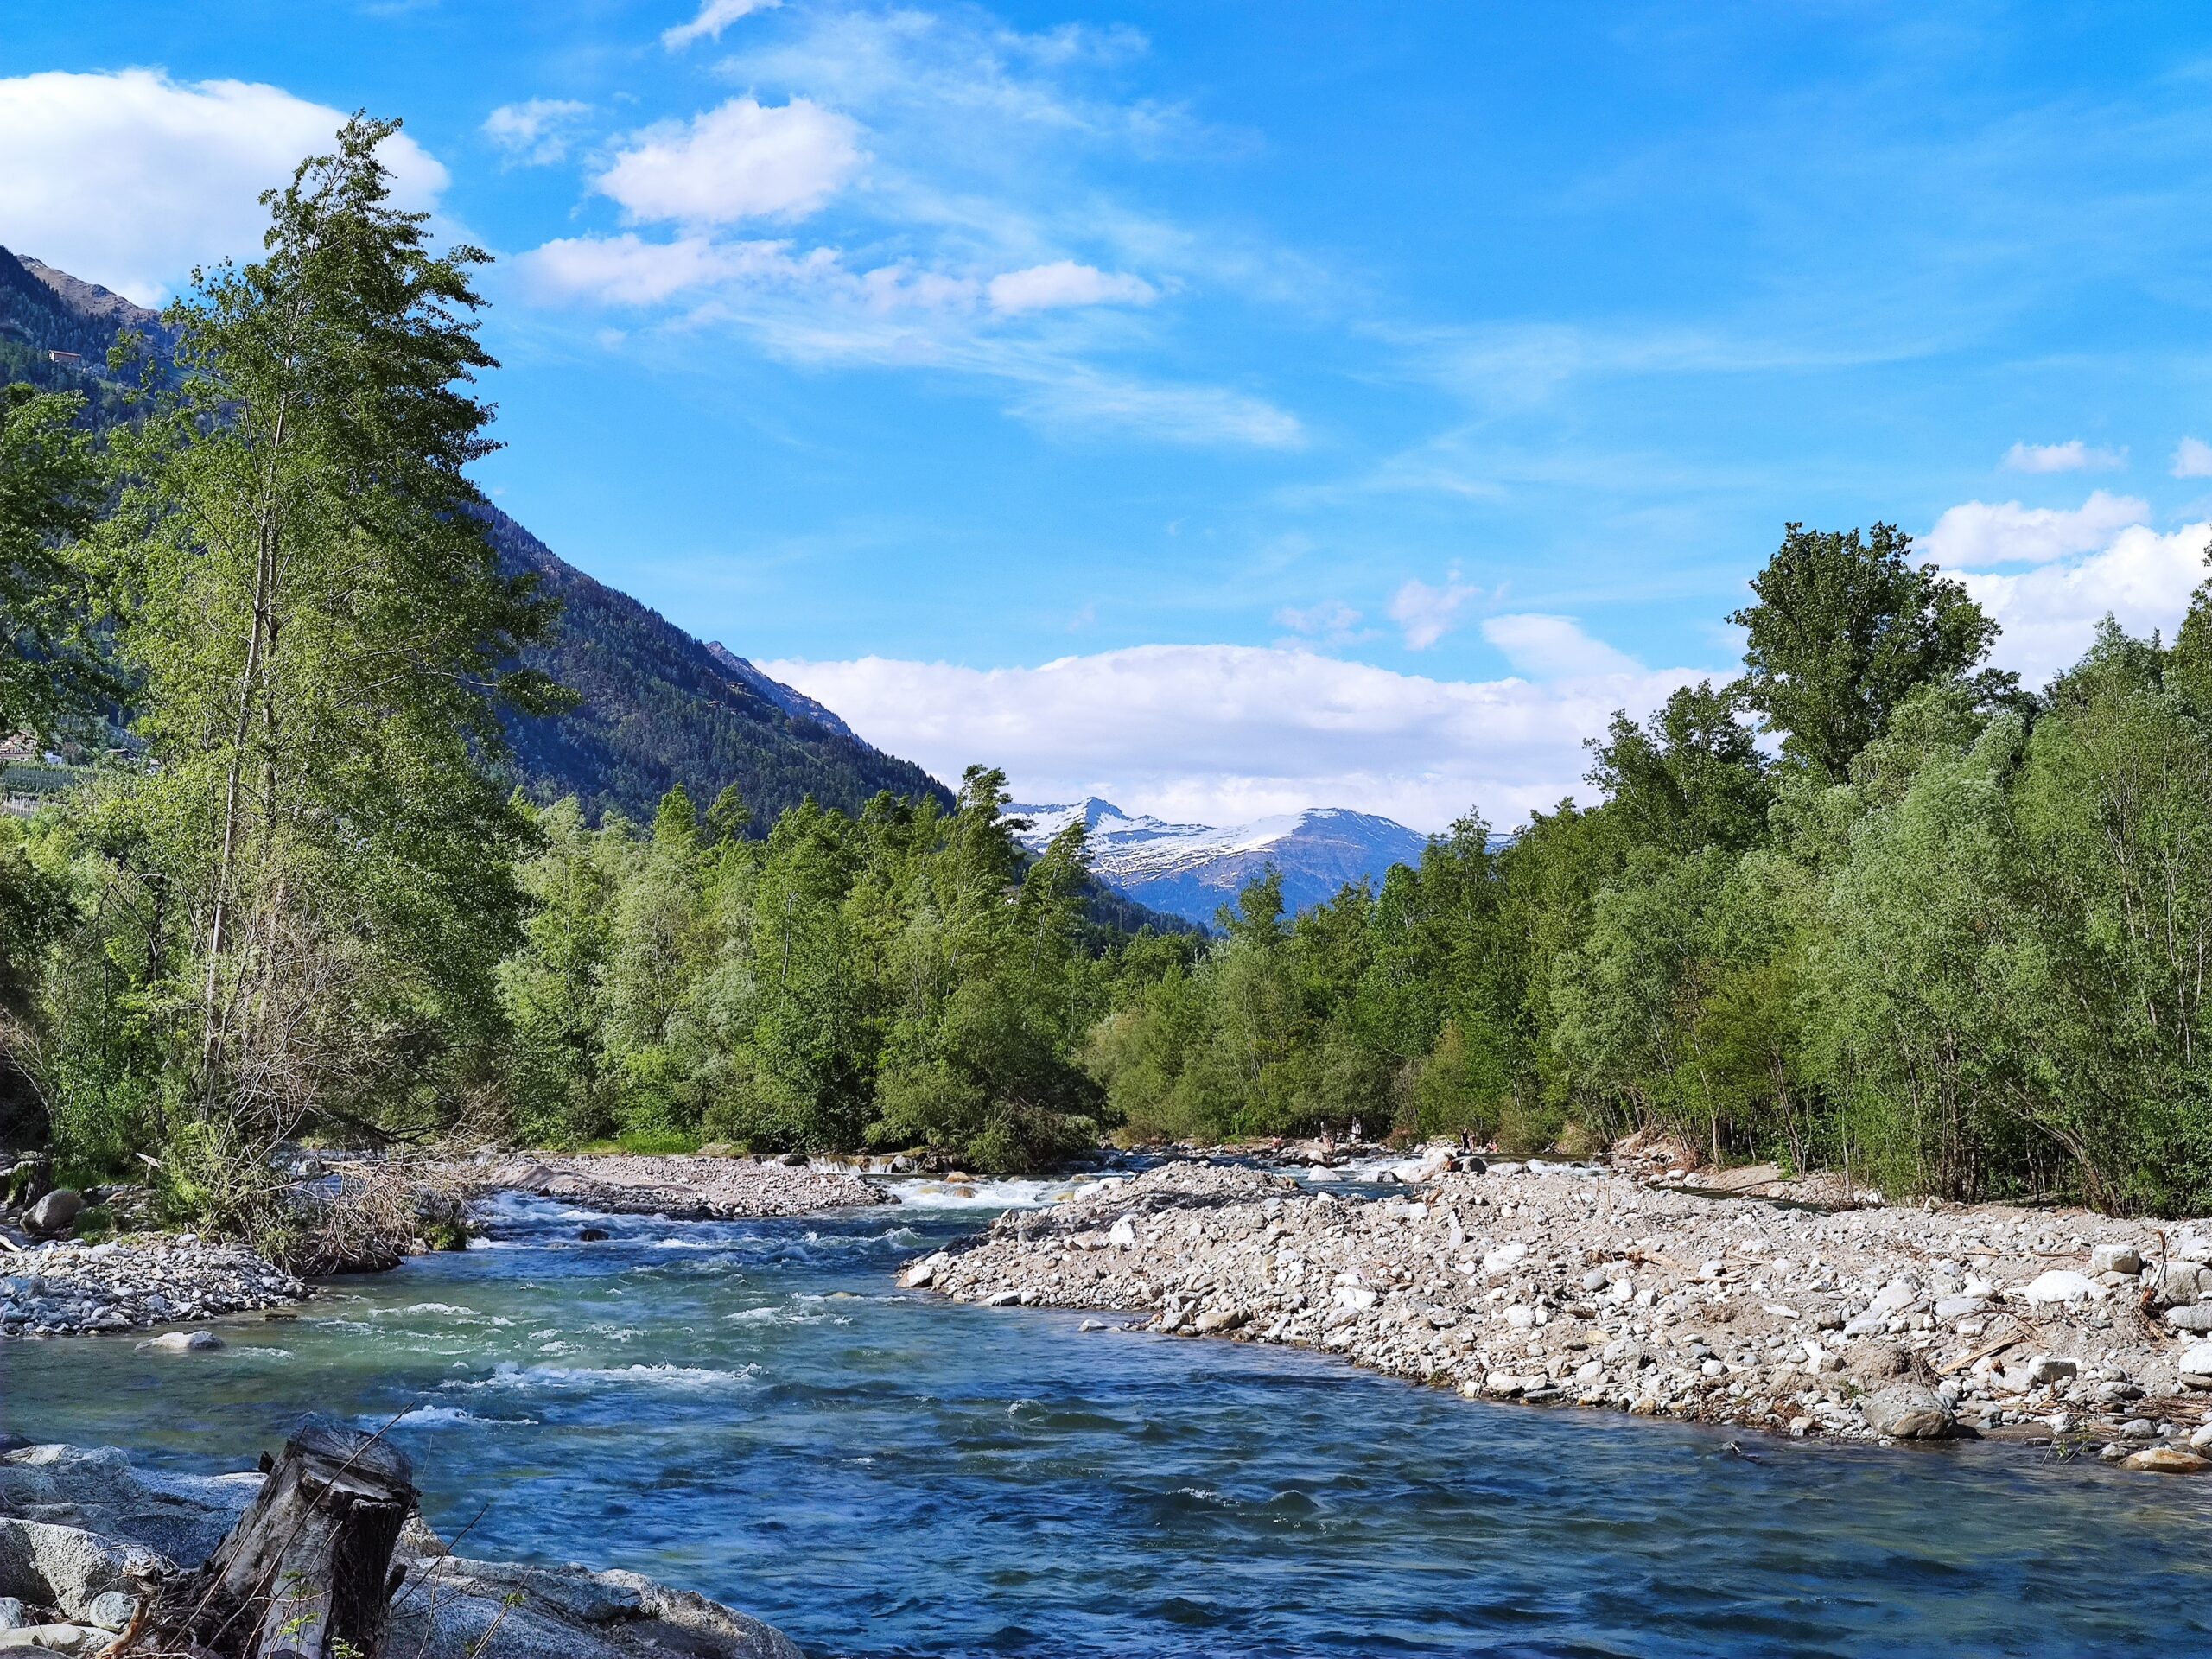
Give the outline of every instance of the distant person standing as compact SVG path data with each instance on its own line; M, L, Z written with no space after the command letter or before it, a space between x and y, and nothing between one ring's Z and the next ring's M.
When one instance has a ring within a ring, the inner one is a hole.
M1354 1116L1350 1124L1350 1143L1354 1146L1361 1144L1363 1139L1361 1121Z

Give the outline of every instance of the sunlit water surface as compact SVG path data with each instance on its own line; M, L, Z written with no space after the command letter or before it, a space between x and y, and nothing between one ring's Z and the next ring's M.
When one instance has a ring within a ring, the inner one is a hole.
M1079 1329L1080 1314L957 1306L892 1288L899 1261L980 1224L991 1205L1035 1192L986 1189L969 1199L909 1188L917 1203L792 1220L704 1224L599 1216L552 1202L502 1201L483 1246L334 1286L294 1322L226 1321L223 1352L176 1356L113 1338L0 1344L0 1425L37 1438L123 1444L145 1460L205 1470L242 1466L308 1408L375 1425L406 1410L393 1433L415 1459L430 1520L470 1554L624 1566L710 1593L779 1624L814 1655L2073 1655L2197 1651L2212 1634L2212 1479L2147 1478L1987 1446L1905 1452L1798 1445L1720 1433L1604 1415L1471 1404L1305 1352Z

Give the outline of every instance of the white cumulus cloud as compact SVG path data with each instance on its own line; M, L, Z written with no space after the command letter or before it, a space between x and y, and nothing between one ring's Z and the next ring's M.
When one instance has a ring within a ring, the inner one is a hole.
M257 251L267 216L257 201L262 191L287 181L298 162L309 154L329 153L346 116L273 86L233 80L177 81L161 70L136 68L112 73L43 73L0 79L0 231L8 246L151 305L176 289L194 265ZM404 132L388 140L379 154L395 176L395 194L407 207L430 207L448 181L445 168Z
M1007 315L1046 309L1076 308L1108 303L1147 304L1157 297L1157 291L1147 283L1135 275L1103 271L1092 266L1065 259L994 276L987 288L993 309Z
M1004 766L1020 798L1071 799L1092 792L1169 818L1226 823L1313 805L1357 806L1433 831L1473 805L1503 826L1583 789L1583 738L1601 733L1616 707L1643 714L1712 671L1624 671L1549 686L1519 679L1460 683L1408 675L1295 648L1152 645L1058 659L1039 666L993 669L882 658L763 663L766 671L833 708L871 741L915 760L949 781L974 761Z
M1637 674L1644 671L1633 658L1586 633L1574 619L1559 615L1524 613L1490 616L1481 625L1484 638L1502 652L1518 672L1548 679Z
M2009 470L2037 474L2115 469L2126 464L2126 449L2092 448L2082 441L2074 440L2061 443L2036 445L2016 442L2006 453L2003 463Z
M482 130L512 161L526 165L547 165L563 160L569 152L577 123L591 111L589 104L567 99L537 99L496 107L482 124Z
M663 122L632 135L594 182L595 189L618 201L632 219L712 226L755 218L799 218L813 211L845 183L862 163L861 130L850 118L797 96L783 105L764 105L749 95L732 99L687 123Z
M2171 465L2171 475L2177 478L2190 479L2212 477L2212 445L2193 436L2182 438L2177 447Z
M2164 535L2139 523L2120 530L2092 554L2017 573L1969 572L1961 577L1970 592L2004 628L1993 659L2000 666L2018 670L2030 686L2038 686L2079 659L2089 645L2094 626L2108 613L2138 636L2157 630L2171 641L2186 610L2190 594L2206 576L2205 556L2212 524L2200 521Z
M1921 543L1922 550L1946 568L1959 570L2011 563L2044 563L2102 548L2122 528L2145 522L2151 514L2147 501L2097 490L2077 509L2027 508L2017 501L1997 504L1971 501L1948 509Z
M730 24L756 11L773 9L781 3L781 0L704 0L699 12L690 22L668 28L660 36L664 48L671 52L683 50L701 38L718 40Z

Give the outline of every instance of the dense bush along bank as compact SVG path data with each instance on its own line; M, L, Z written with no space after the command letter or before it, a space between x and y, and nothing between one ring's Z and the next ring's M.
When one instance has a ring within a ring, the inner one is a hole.
M854 815L804 803L759 824L724 779L671 791L649 825L513 795L502 734L516 718L556 719L564 694L515 663L553 619L529 577L503 574L468 467L489 451L472 248L435 251L420 218L392 208L374 149L389 126L362 119L276 194L264 258L211 273L171 310L130 421L93 432L72 394L10 388L0 416L0 728L49 735L130 725L91 778L30 819L0 818L0 1141L50 1141L66 1178L152 1175L167 1211L249 1232L278 1197L263 1154L286 1139L414 1145L440 1137L670 1147L720 1138L758 1151L918 1148L992 1171L1040 1164L1107 1133L1211 1139L1350 1125L1571 1148L1656 1127L1722 1160L1751 1155L1950 1198L2076 1196L2110 1211L2181 1212L2212 1205L2212 1098L2203 994L2212 923L2212 602L2200 591L2171 644L2105 627L2080 665L2037 692L1986 667L1996 626L1896 531L1788 531L1742 611L1743 673L1680 691L1641 725L1622 712L1592 750L1594 805L1537 813L1500 849L1474 813L1382 883L1291 918L1272 880L1242 893L1213 939L1113 932L1086 918L1080 826L1033 859L1014 841L1001 774L971 768L955 803L880 795Z

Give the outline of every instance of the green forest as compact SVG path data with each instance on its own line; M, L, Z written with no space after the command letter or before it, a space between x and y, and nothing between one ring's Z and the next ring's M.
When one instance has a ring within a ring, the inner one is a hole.
M1116 1135L1220 1140L1344 1124L1573 1151L1658 1127L1717 1161L1766 1158L1941 1197L2069 1196L2120 1212L2177 1212L2212 1204L2212 1061L2196 1052L2212 936L2212 597L2201 590L2171 643L2104 628L2077 667L2039 689L1988 669L1995 625L1897 531L1788 529L1733 621L1748 642L1738 678L1684 689L1641 721L1623 711L1590 751L1591 809L1565 801L1497 844L1475 809L1421 860L1296 917L1269 880L1243 892L1212 937L1126 931L1095 919L1079 824L1036 857L1020 847L1001 774L974 766L951 804L926 787L837 811L793 786L771 822L715 776L669 790L647 823L601 801L533 802L516 789L511 733L556 731L573 694L522 656L550 637L557 606L531 572L504 565L469 467L491 451L474 248L433 249L423 218L392 207L374 149L391 125L359 119L277 193L261 258L198 274L118 423L71 392L19 383L0 394L0 726L50 741L120 718L130 738L37 814L0 822L0 1141L45 1140L65 1170L118 1175L148 1160L174 1212L205 1215L278 1142L738 1145L761 1151L927 1148L973 1169L1030 1169Z

